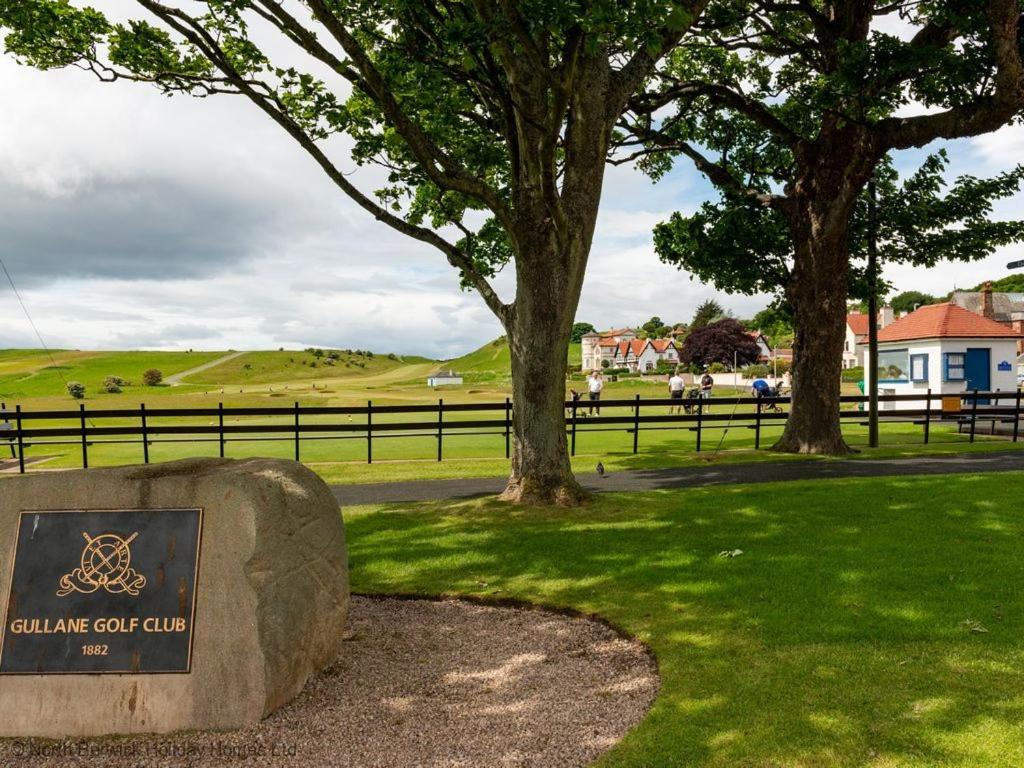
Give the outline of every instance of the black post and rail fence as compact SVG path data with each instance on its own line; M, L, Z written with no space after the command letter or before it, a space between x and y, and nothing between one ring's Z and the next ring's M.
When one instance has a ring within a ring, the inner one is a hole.
M29 410L0 403L0 446L7 442L13 463L24 474L31 450L40 455L51 447L80 446L82 467L90 466L90 452L105 445L138 445L141 460L148 464L153 445L214 443L223 458L231 444L261 442L292 442L296 461L302 456L302 445L314 441L366 440L366 463L373 463L375 440L432 437L436 442L436 461L442 461L448 439L471 435L492 435L504 444L505 457L510 456L515 404L508 399L494 403L448 403L399 405L334 406L240 407L176 408L90 409L84 404L73 410ZM683 430L694 433L696 451L701 451L725 430L751 430L754 448L760 450L766 431L786 425L788 397L718 397L711 400L643 399L638 395L633 398L601 401L602 414L591 414L576 400L566 402L566 433L571 453L575 456L578 441L591 432L617 432L629 435L633 454L640 452L640 431ZM980 435L1001 433L1014 443L1020 439L1020 421L1024 414L1021 393L972 391L944 395L928 393L878 396L880 422L920 425L923 444L930 443L934 424L952 425L972 442ZM868 427L868 396L842 396L840 415L843 422ZM188 418L209 420L204 423L179 423Z

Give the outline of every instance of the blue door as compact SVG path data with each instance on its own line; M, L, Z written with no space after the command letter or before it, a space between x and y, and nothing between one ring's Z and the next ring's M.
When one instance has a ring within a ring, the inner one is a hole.
M987 348L968 348L966 352L965 367L965 376L968 390L989 391L991 384L991 350ZM990 402L986 399L979 399L979 405L984 405Z

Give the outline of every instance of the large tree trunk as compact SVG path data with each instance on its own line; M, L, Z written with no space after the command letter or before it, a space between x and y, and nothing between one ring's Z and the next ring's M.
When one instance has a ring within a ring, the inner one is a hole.
M511 355L514 445L508 484L501 498L516 503L572 506L580 503L586 496L572 474L567 445L565 416L567 355L571 329L578 303L586 257L584 252L571 253L557 248L542 226L533 237L523 243L525 252L517 260L516 302L505 324Z
M568 453L565 424L565 378L568 335L556 326L561 324L548 317L534 317L516 325L518 330L509 338L512 362L514 448L508 485L500 498L517 503L572 506L581 502L586 496L572 474Z
M772 450L796 453L839 455L851 452L842 436L839 415L849 262L847 231L848 216L822 215L818 205L806 205L790 213L790 227L794 245L794 267L787 293L794 312L794 360L792 372L792 407L783 433Z

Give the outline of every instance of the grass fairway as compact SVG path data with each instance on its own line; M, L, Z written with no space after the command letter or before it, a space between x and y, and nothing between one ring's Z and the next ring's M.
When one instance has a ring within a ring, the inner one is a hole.
M1024 763L1024 566L1018 550L1024 527L1017 490L1024 474L871 480L839 480L604 496L578 510L514 510L491 500L346 509L353 590L372 593L464 594L499 599L512 598L599 614L650 644L658 659L663 686L650 716L600 762L605 766L1018 766ZM721 557L719 553L740 549L738 557Z

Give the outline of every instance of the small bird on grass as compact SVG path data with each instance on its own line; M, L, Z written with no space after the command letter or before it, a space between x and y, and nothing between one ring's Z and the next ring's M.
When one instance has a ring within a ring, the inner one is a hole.
M596 466L596 470L597 474L601 477L605 477L606 475L604 466L602 462L598 462Z

